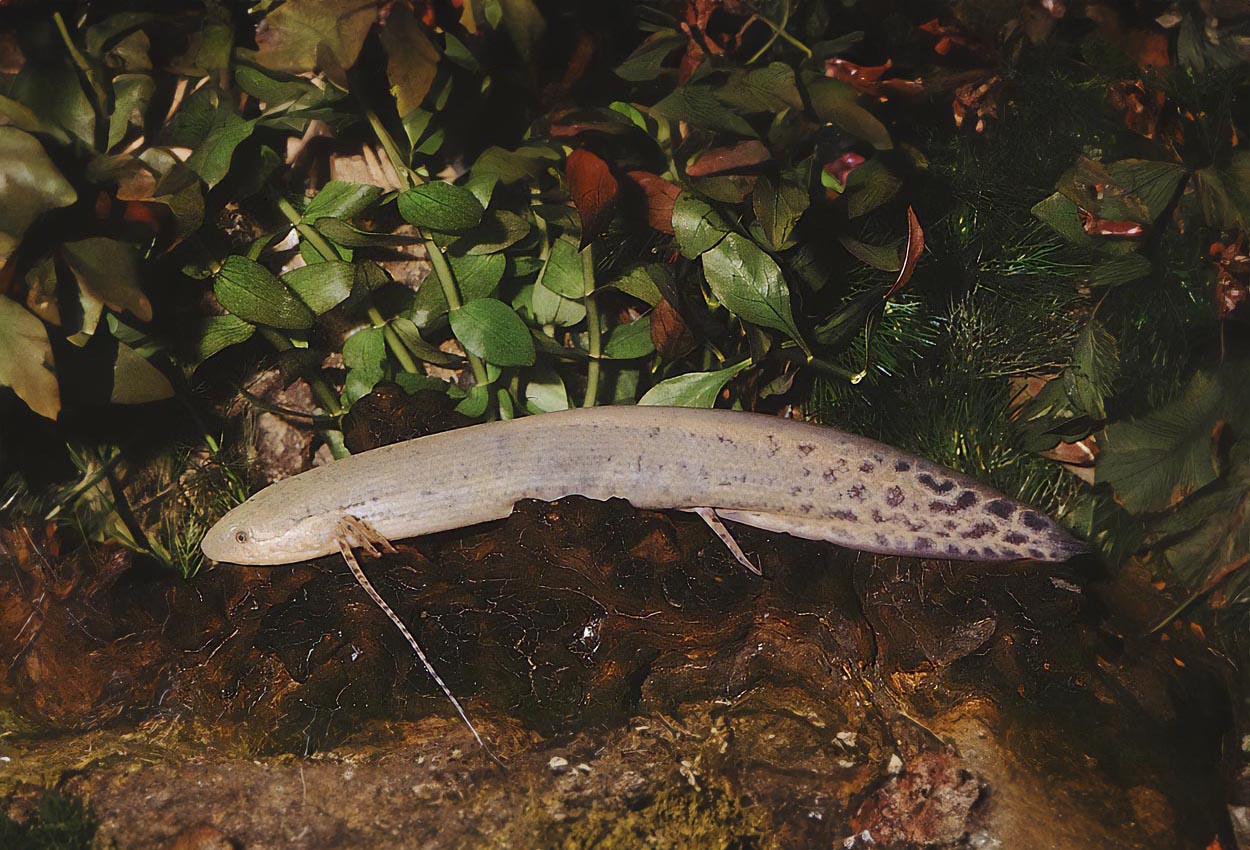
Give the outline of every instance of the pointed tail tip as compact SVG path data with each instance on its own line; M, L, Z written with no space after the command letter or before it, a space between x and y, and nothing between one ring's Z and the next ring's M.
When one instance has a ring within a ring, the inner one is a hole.
M1060 561L1066 561L1074 558L1091 555L1097 551L1093 543L1076 537L1065 531L1055 536L1051 546L1051 553L1053 557L1049 560Z

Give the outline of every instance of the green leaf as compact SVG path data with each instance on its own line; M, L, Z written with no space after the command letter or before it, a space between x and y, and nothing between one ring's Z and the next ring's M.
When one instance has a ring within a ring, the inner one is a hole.
M615 74L622 79L632 82L642 82L655 79L663 70L665 60L678 48L687 43L687 38L684 34L671 29L663 29L654 33L642 42L621 65L615 69Z
M246 120L222 107L224 115L222 124L211 132L198 146L185 164L197 174L211 188L221 182L228 173L236 148L252 135L256 123L255 119Z
M1220 570L1235 562L1250 550L1250 444L1239 440L1230 454L1230 470L1217 485L1187 499L1150 530L1171 567L1186 584L1195 589L1201 587Z
M316 315L321 315L346 300L351 294L356 275L355 266L351 263L340 261L329 261L310 264L292 270L282 275L281 279Z
M377 186L338 180L328 181L312 200L308 202L300 219L306 223L315 223L323 217L338 219L349 219L363 211L375 202L382 195L382 189Z
M314 313L276 277L259 263L241 255L231 255L226 259L214 280L214 291L219 302L231 313L246 321L284 329L299 330L310 328L316 322Z
M464 366L464 358L441 350L427 342L422 338L416 325L412 320L404 317L396 317L390 321L389 325L408 350L422 360L442 367L459 368Z
M529 366L535 362L535 350L533 340L525 324L507 304L492 298L480 298L450 312L449 319L453 333L467 351L485 360L500 366Z
M392 5L385 27L381 28L380 36L387 58L387 75L399 116L406 116L421 105L433 85L437 72L440 55L438 50L426 34L424 28L410 7L403 4Z
M400 214L411 224L419 228L451 233L460 233L470 230L479 224L485 211L478 199L467 189L442 181L435 181L405 191L398 196L397 203Z
M564 297L539 282L532 287L530 304L534 321L540 324L551 324L562 327L572 326L582 321L586 315L586 308L581 301Z
M504 275L507 267L507 258L501 253L479 255L449 256L448 260L453 272L462 300L466 302L493 295ZM441 290L436 281L432 281L435 287Z
M650 355L655 349L651 334L651 317L647 314L627 324L617 326L610 331L602 353L605 358L623 360L633 359Z
M656 263L634 268L621 277L613 281L607 285L615 288L654 307L663 297L656 279L668 282L668 273L665 267L661 264Z
M49 419L56 419L62 409L51 346L43 322L14 301L4 296L0 296L0 385L12 388L21 400L34 412Z
M810 196L806 188L783 180L779 186L768 176L760 176L752 196L752 204L755 215L771 247L779 251L796 245L793 234L799 220L810 204Z
M879 159L874 158L854 169L847 179L845 196L848 203L848 214L853 218L866 214L879 207L891 199L901 187L901 181L883 165Z
M779 268L772 258L750 240L737 234L730 233L716 246L703 254L704 274L714 295L732 313L742 319L757 325L782 330L803 346L803 341L792 315L789 290Z
M404 246L421 240L417 237L409 234L397 233L381 233L361 230L339 219L322 216L314 227L326 238L337 245L347 248Z
M113 371L113 382L110 402L117 404L141 404L171 398L174 394L173 386L165 375L145 358L125 343L118 342Z
M756 133L747 121L721 103L707 86L692 85L677 89L657 103L651 109L651 114L672 121L684 121L696 127L750 137L754 137Z
M503 24L523 61L527 64L533 55L535 49L546 31L546 23L534 0L497 0L503 15Z
M528 372L524 392L526 407L531 414L546 413L570 408L568 393L563 381L557 372L550 368L536 368Z
M565 237L560 237L552 245L547 259L536 283L557 294L569 299L578 299L588 294L588 283L585 278L582 258L576 242Z
M820 120L834 124L843 130L867 142L880 151L894 148L888 129L870 112L858 103L859 93L851 86L838 80L822 77L813 77L806 82L813 111Z
M1220 382L1207 373L1196 373L1181 398L1143 417L1110 425L1105 430L1096 468L1096 481L1113 487L1118 502L1132 513L1139 514L1164 510L1215 479L1217 475L1214 446L1222 395Z
M902 265L900 254L901 243L884 246L873 245L861 242L845 235L839 234L837 238L840 244L851 254L865 264L882 271L894 273L899 271Z
M1047 225L1067 241L1076 245L1090 245L1094 240L1084 231L1077 206L1061 194L1056 192L1034 205L1031 210L1035 218Z
M104 307L119 311L127 310L143 321L150 321L153 314L151 304L139 286L134 249L128 244L102 237L92 238L65 244L63 248L66 261L79 286L83 315L81 332L88 336L93 334Z
M1132 253L1102 261L1092 268L1086 278L1088 284L1095 287L1114 286L1125 284L1149 275L1152 270L1152 264L1148 258L1140 254Z
M512 151L496 146L489 147L479 156L472 169L475 174L495 176L502 183L512 183L523 180L537 181L548 169L563 160L563 155L549 147L533 144L529 144Z
M343 360L348 369L344 382L343 402L348 408L362 397L370 392L386 375L386 347L384 329L377 327L367 327L356 331L343 342L342 351Z
M749 359L717 371L687 373L661 381L645 393L638 403L640 405L710 408L714 406L719 395L729 380L751 364Z
M478 418L484 415L489 405L491 394L490 385L473 385L468 391L463 400L456 406L455 411L460 414L472 418Z
M197 362L202 362L217 353L229 347L247 341L254 334L255 326L235 316L227 315L210 317L205 322L196 345Z
M770 112L778 113L788 108L802 109L803 103L798 91L794 70L782 62L774 62L762 68L735 71L716 93L716 97L724 103L746 113Z
M1147 210L1151 219L1155 219L1163 213L1175 195L1180 182L1188 175L1185 167L1174 163L1134 159L1125 159L1108 165L1108 171L1116 185L1140 200Z
M528 236L532 228L531 218L506 210L497 210L493 209L486 212L480 225L470 230L453 245L452 252L473 255L481 255L501 252Z
M377 19L378 4L370 0L288 0L265 17L264 27L257 32L258 61L267 68L294 73L304 73L320 69L328 71L336 81L343 81L343 72L354 64L367 36Z
M114 98L114 108L110 118L107 146L110 150L123 139L131 126L142 127L144 120L144 114L156 88L156 84L152 77L146 74L121 74L113 79Z
M1116 339L1096 319L1091 319L1082 330L1075 343L1071 368L1065 371L1065 388L1070 398L1082 411L1099 420L1105 418L1105 400L1111 393L1119 374L1119 349Z
M721 216L708 204L697 196L683 191L674 202L672 221L675 237L682 255L689 259L694 259L716 245L730 232L730 228Z
M241 64L234 70L235 80L240 89L256 98L264 104L266 114L278 109L308 107L319 103L326 95L309 81L300 77L284 75L282 79L249 65Z
M77 200L77 194L52 162L37 139L27 133L12 127L0 127L0 184L3 188L4 203L0 205L0 265L6 263L21 241L27 230L39 216L49 210L70 205Z

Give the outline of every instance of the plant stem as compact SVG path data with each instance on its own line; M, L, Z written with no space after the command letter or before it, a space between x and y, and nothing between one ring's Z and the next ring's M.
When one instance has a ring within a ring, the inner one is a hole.
M314 373L305 373L304 377L322 406L331 416L338 417L344 413L337 397L321 375ZM273 328L259 327L261 334L274 348L280 352L290 351L294 348L290 340Z
M589 336L588 351L590 358L587 369L587 383L582 407L594 407L597 403L601 365L600 361L601 351L601 336L602 332L599 313L593 296L594 284L594 264L592 247L588 246L581 251L586 294L583 298L583 303L586 309L586 318Z
M327 261L338 260L340 256L330 243L313 227L302 223L300 214L288 200L280 195L275 195L276 203L279 209L300 235L307 242Z
M453 272L442 251L433 240L417 229L450 310L456 310L463 306ZM362 102L362 106L373 130L397 174L410 186L414 187L424 182L405 163L394 140L375 112ZM477 384L485 387L489 382L484 363L477 355L466 351L467 358ZM488 418L493 418L493 414L488 410Z
M88 84L92 95L92 104L95 114L94 136L97 148L102 150L108 139L108 96L97 77L93 68L74 42L60 11L53 12L53 20L73 62Z

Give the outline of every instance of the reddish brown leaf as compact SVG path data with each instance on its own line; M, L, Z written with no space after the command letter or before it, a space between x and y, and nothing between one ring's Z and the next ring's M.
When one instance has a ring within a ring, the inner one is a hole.
M823 170L833 178L839 185L844 187L851 172L866 161L863 156L853 152L843 154L836 159L824 164Z
M909 282L919 258L923 251L925 243L925 235L915 214L913 209L910 205L907 210L908 224L908 235L901 261L901 265L897 278L883 298L888 299L903 288Z
M672 212L675 201L680 193L680 188L672 183L652 173L643 171L629 171L626 175L639 186L646 198L648 211L648 222L651 227L661 232L673 234Z
M767 162L771 157L767 147L757 140L746 140L730 146L707 149L686 167L686 173L693 177L701 177L748 168Z
M919 79L909 80L901 78L882 79L883 74L892 67L892 59L880 66L861 66L840 58L826 59L826 75L853 86L857 90L885 100L887 94L914 95L923 93L923 85Z
M585 149L571 151L566 162L566 174L569 191L582 223L582 248L594 237L603 232L613 212L619 187L606 162L596 155Z
M1160 91L1147 91L1142 80L1114 82L1108 89L1108 103L1123 114L1126 127L1147 138L1155 138L1166 101L1166 95Z
M1142 225L1134 221L1122 221L1106 220L1099 218L1089 211L1083 208L1077 208L1082 224L1083 230L1091 236L1110 237L1133 237L1140 236L1143 231Z
M678 359L693 350L695 343L694 336L677 310L666 300L661 300L656 305L651 314L650 332L653 343L662 357L671 360Z

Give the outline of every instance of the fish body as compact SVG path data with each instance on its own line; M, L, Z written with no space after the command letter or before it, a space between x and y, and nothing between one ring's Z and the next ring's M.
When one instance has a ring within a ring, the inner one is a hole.
M622 498L642 509L712 509L723 519L870 552L945 559L1061 561L1089 550L1041 512L965 476L886 445L827 426L734 411L642 406L614 406L577 409L472 426L370 450L277 482L230 511L205 536L201 549L212 560L249 565L274 565L297 562L340 551L336 531L338 519L354 516L387 539L401 539L502 519L522 498L551 501L574 494L596 499Z

